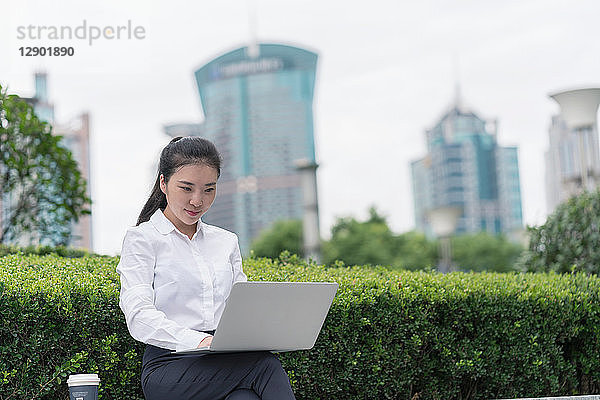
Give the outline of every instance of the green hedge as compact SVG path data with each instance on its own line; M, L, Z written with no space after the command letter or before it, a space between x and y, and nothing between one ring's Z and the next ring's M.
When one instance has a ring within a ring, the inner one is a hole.
M26 247L21 247L12 245L0 244L0 257L10 254L33 255L49 255L53 254L61 257L70 258L78 258L87 256L108 257L97 254L91 254L87 251L82 249L77 249L64 246L31 245Z
M391 272L382 268L325 268L306 264L291 256L276 261L251 259L244 261L250 280L337 281L340 288L316 345L312 350L281 354L280 358L289 375L298 399L479 399L598 393L600 386L600 279L588 275L460 273ZM114 272L118 259L97 257L61 258L55 255L8 255L0 260L0 399L59 399L68 396L65 380L69 373L99 373L101 380L100 392L102 400L141 399L139 375L143 346L130 338L118 305L118 276Z

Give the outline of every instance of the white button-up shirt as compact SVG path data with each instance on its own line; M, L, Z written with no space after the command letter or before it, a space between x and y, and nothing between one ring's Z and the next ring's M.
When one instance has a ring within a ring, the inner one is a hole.
M119 305L124 313L129 331L136 340L170 350L180 350L194 348L208 335L202 331L215 330L234 282L248 280L242 270L242 261L237 236L233 233L199 221L196 232L191 239L179 231L164 215L161 210L157 210L148 221L129 229L125 236L117 271L120 275L121 287Z

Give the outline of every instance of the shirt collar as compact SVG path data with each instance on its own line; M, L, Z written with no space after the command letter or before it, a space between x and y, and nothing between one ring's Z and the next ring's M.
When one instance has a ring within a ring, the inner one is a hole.
M166 235L177 229L172 222L163 214L162 210L157 209L153 215L151 216L150 221L154 226L161 234ZM196 233L200 232L203 233L203 226L204 224L201 219L197 222Z

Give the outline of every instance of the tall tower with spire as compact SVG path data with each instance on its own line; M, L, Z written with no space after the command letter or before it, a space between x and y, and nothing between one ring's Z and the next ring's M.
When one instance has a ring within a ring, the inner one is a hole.
M257 7L256 2L252 0L248 0L248 15L249 37L249 41L247 49L247 56L252 59L258 58L260 54L260 48L258 43L257 34L258 29L257 12Z
M463 105L461 98L458 83L454 101L448 110L426 134L428 152L426 156L411 163L416 228L431 235L433 231L428 217L432 211L449 206L459 208L461 211L455 233L473 233L484 231L493 234L515 234L522 229L522 214L517 147L500 147L497 142L497 124L495 120L485 120Z

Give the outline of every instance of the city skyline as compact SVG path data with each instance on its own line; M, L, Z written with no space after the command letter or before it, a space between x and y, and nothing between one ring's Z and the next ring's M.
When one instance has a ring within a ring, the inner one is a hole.
M584 0L574 5L564 1L451 2L441 0L412 4L378 0L369 6L337 2L295 1L284 4L267 0L255 1L258 24L255 32L259 41L290 43L316 52L321 56L315 98L315 127L321 231L325 238L337 216L367 217L369 205L376 205L397 233L414 228L409 164L425 152L424 132L452 102L455 82L460 82L465 103L484 119L499 119L499 145L518 146L525 224L539 224L545 221L544 160L551 117L560 111L547 94L565 89L597 85L600 80L600 46L595 39L600 32L594 17L600 13L600 3ZM0 62L0 84L11 92L26 96L33 95L32 74L41 69L48 73L50 95L60 121L86 109L91 115L95 250L111 254L118 252L126 227L134 224L154 178L157 156L168 139L163 133L163 125L180 121L199 123L200 100L195 92L193 71L216 55L249 43L247 3L232 0L201 5L175 1L167 5L146 6L139 2L118 3L111 0L96 4L62 0L52 4L30 0L6 8L9 23L0 27L0 51L7 56ZM52 42L47 45L73 45L78 53L72 57L20 57L17 48L28 44L16 38L18 25L79 25L85 18L91 26L122 25L131 20L134 26L143 26L147 36L142 40L98 41L91 46L77 42Z

